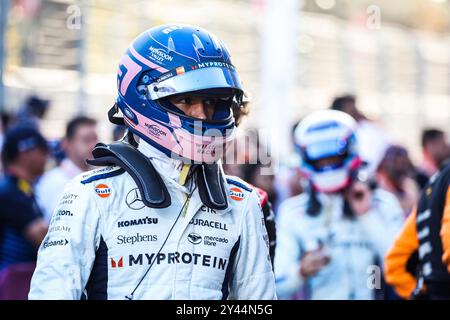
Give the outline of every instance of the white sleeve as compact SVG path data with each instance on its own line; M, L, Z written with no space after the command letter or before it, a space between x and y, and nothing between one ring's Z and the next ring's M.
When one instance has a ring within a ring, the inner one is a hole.
M233 275L231 279L229 299L250 300L271 300L276 299L275 280L270 259L269 252L267 231L264 222L264 217L259 202L259 198L254 190L249 196L246 210L241 221L239 244L236 254L233 267Z
M290 207L282 205L278 213L277 222L277 246L275 252L275 268L277 292L279 299L290 299L292 295L299 291L304 284L304 279L301 277L300 272L301 244L298 236L292 226L292 213Z
M83 185L77 179L69 183L65 188L59 204L56 208L51 221L48 232L39 249L38 255L37 266L32 278L29 299L52 299L79 300L87 283L95 257L96 249L100 241L100 234L97 230L99 225L99 213L93 197L94 191L91 184Z
M396 236L400 230L404 221L404 214L399 202L393 194L380 190L376 190L374 196L375 198L373 207L367 214L357 218L376 251L378 256L383 259L388 250L393 243Z

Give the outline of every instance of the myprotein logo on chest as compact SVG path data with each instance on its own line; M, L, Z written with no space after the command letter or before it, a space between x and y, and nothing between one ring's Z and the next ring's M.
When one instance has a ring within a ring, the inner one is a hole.
M117 257L109 257L111 268L118 268L150 265L154 263L157 265L163 264L167 265L184 264L189 264L216 269L224 271L228 263L228 259L216 256L197 253L185 252L177 252L161 253L138 253L130 254L124 258L123 256Z

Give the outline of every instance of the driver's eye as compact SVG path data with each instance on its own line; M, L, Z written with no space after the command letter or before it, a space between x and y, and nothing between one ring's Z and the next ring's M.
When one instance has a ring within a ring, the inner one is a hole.
M204 102L203 103L206 105L210 106L214 106L216 104L216 100L214 99L206 99L202 101Z
M192 102L191 98L187 97L183 97L185 98L180 98L177 102L177 103L184 104L190 104L188 105L192 104Z

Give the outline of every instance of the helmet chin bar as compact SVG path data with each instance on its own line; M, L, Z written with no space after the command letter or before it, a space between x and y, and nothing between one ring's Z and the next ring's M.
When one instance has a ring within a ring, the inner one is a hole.
M138 187L145 205L152 208L165 208L171 205L171 199L166 186L150 160L137 150L138 144L132 131L128 128L125 135L121 140L108 145L101 143L97 144L92 153L95 159L91 160L86 160L87 163L96 166L104 166L117 165L130 174ZM218 163L208 164L204 163L199 165L195 166L197 183L200 197L203 204L211 208L219 210L225 210L228 206L227 194L225 186L225 180L222 166ZM125 125L124 117L115 117L119 110L116 104L108 111L108 117L111 122L117 125Z

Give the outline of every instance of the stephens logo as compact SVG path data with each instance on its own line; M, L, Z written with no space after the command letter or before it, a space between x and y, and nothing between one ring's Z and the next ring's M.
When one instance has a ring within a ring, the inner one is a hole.
M196 233L190 233L188 236L189 243L190 241L191 243L196 245L197 244L201 243L202 239L202 237Z
M149 47L150 57L151 59L161 63L161 62L165 62L167 61L171 62L173 59L173 57L167 53L166 52L163 48L156 48L152 46Z
M127 235L119 235L117 238L117 243L118 245L125 244L129 244L133 245L136 243L148 242L152 242L157 241L157 235L141 234L137 233L137 234L129 236Z
M110 196L111 192L111 188L104 184L100 184L95 187L95 192L102 198L106 198Z
M162 130L155 125L151 125L146 123L145 126L146 127L149 134L155 136L155 137L159 138L162 136L164 137L168 134Z
M241 189L236 187L234 187L230 189L230 195L233 200L238 201L242 201L244 197L244 195Z

